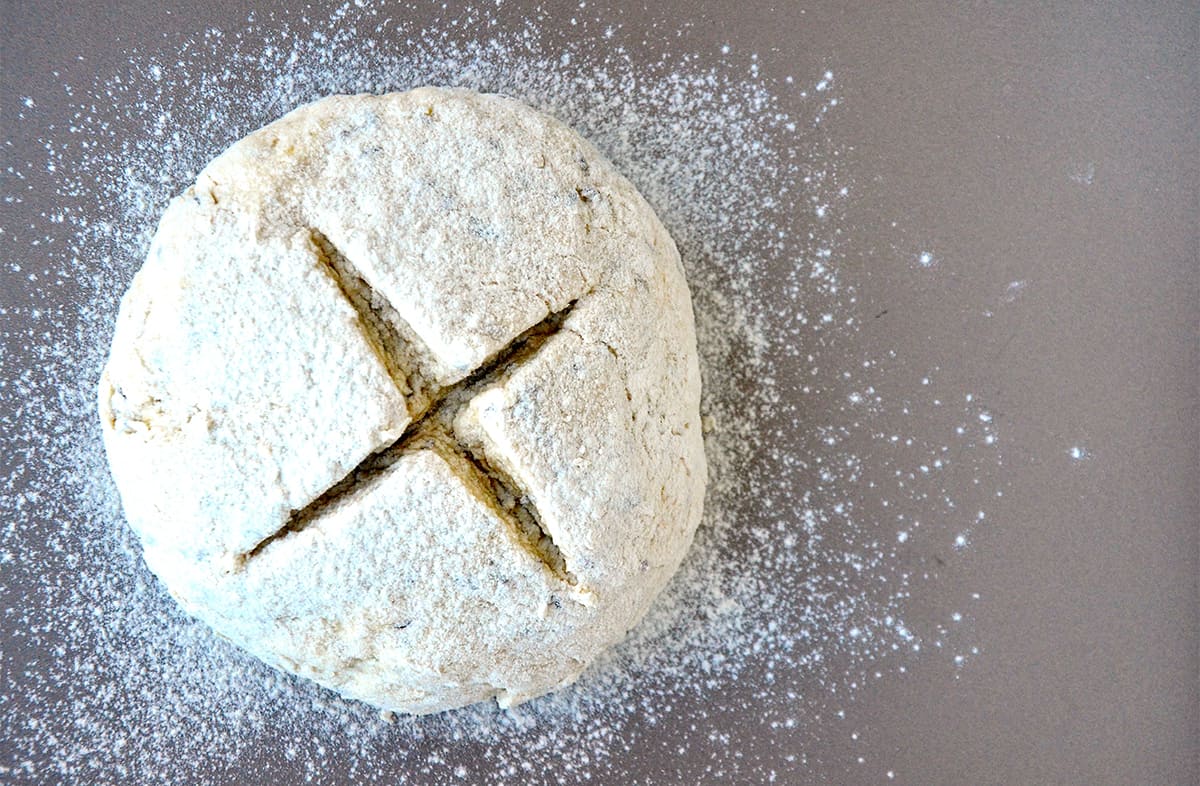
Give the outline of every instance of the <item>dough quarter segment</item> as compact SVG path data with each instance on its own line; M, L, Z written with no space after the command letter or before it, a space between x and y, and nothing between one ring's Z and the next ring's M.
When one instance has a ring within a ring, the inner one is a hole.
M563 125L510 100L455 91L423 87L408 93L383 96L336 96L300 108L241 142L240 156L216 158L197 180L214 191L262 201L260 182L284 180L277 196L291 205L283 212L275 202L255 207L272 221L302 219L321 231L410 324L430 353L440 384L450 384L470 374L512 338L589 289L595 264L584 256L590 235L612 224L617 206L607 200L583 196L634 190L607 167L590 165L600 154ZM447 229L448 216L458 225Z
M625 637L680 562L700 516L705 474L698 424L699 379L690 302L675 247L641 197L593 148L560 123L509 100L462 91L425 89L387 96L334 97L300 109L251 135L217 158L166 212L148 261L126 298L100 393L106 446L131 524L142 538L147 562L186 608L267 662L387 709L427 713L493 697L506 706L570 682L606 647Z
M410 711L431 711L497 697L503 701L549 671L557 671L561 657L547 655L543 645L588 622L577 605L554 602L571 589L547 573L491 507L462 482L451 465L434 450L416 449L401 456L376 482L361 485L302 530L271 543L228 588L231 597L219 607L231 610L222 626L257 645L250 649L263 659L375 704L383 695ZM473 644L484 638L514 655L481 672L477 664L486 657ZM292 596L295 587L310 583L335 590ZM421 591L432 579L442 583L448 592ZM396 688L405 681L428 686L424 690ZM285 599L277 604L261 604L260 598ZM248 618L241 610L250 608L262 616ZM474 637L456 635L456 631L470 629Z
M369 347L357 336L357 316L317 265L313 247L292 235L255 238L238 216L185 195L169 207L145 265L123 303L113 345L131 347L128 353L113 353L101 383L101 411L112 468L123 493L127 514L147 549L177 551L196 561L220 560L268 535L325 486L329 476L345 473L373 450L397 437L409 421L402 399ZM328 410L326 403L352 388L356 410ZM204 264L197 259L217 247L221 254L219 264Z

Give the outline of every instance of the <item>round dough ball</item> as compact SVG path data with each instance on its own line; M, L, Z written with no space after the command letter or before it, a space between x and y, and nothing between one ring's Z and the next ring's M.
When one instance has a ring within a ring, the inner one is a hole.
M148 256L124 299L98 397L105 443L129 522L142 540L146 562L184 608L263 661L382 708L411 713L433 712L495 697L505 707L572 682L601 651L624 638L678 567L700 518L706 474L699 420L699 374L691 304L677 249L646 201L594 148L563 124L513 100L461 90L423 88L400 94L331 97L300 108L231 146L167 207Z

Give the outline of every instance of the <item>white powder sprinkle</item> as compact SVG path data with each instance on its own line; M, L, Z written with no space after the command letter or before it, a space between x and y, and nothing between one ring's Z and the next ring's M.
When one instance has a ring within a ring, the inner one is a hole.
M1093 184L1096 174L1096 167L1095 162L1087 161L1075 165L1070 171L1068 176L1070 180L1080 185L1089 186Z
M916 543L945 555L969 488L1001 466L995 434L967 424L991 419L969 396L962 408L906 394L896 380L913 378L896 350L852 351L861 326L873 320L857 297L862 267L843 264L857 237L848 189L865 187L837 141L833 74L771 75L725 45L720 56L685 51L667 20L660 29L667 55L655 57L614 18L595 16L581 4L569 44L502 6L447 10L433 28L405 27L372 1L358 0L325 11L257 16L236 32L209 30L150 53L130 52L128 69L63 87L74 109L53 115L32 97L22 98L21 132L40 138L44 158L12 163L3 198L39 217L32 226L4 230L3 285L14 294L0 312L0 426L9 458L0 505L0 612L11 635L0 676L0 777L93 783L201 783L225 781L248 763L287 782L622 782L655 751L671 751L669 768L632 780L793 782L811 770L805 740L821 739L832 715L843 718L861 684L902 672L927 636L941 643L946 632L905 620L908 607L936 580L909 559ZM398 90L426 83L458 85L505 93L552 112L594 141L643 192L672 232L684 257L697 311L712 478L703 525L683 569L641 627L570 689L505 713L484 705L426 718L388 717L255 662L182 613L143 566L107 474L92 398L117 308L166 202L227 144L302 103L333 92ZM775 741L776 758L742 750L758 737ZM965 532L953 538L954 552L968 546ZM920 252L921 267L934 266L932 252Z
M1001 299L1003 303L1013 303L1022 295L1028 285L1028 280L1016 280L1009 283L1006 288L1005 292Z

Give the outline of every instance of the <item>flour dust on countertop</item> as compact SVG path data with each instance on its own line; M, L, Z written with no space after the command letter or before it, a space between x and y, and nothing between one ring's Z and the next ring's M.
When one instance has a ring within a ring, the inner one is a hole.
M872 680L899 679L918 657L943 660L949 681L974 659L969 596L938 620L912 620L909 611L938 580L935 568L986 536L987 511L966 503L1001 463L997 423L976 394L939 385L937 369L912 370L899 347L865 349L863 324L875 317L859 299L863 255L856 251L855 197L869 183L837 136L838 116L854 96L832 60L813 73L768 73L755 54L728 47L692 52L677 43L685 30L663 20L654 42L583 5L562 37L563 20L523 19L500 6L444 12L435 25L406 24L375 3L358 2L302 15L251 17L239 31L209 31L150 52L130 51L128 68L62 87L61 96L21 96L15 126L39 144L31 160L7 159L3 190L6 213L23 216L2 229L0 425L5 440L0 561L4 645L0 660L0 776L7 782L194 783L305 778L313 783L595 782L793 779L816 765L805 751L824 736L845 734L857 691ZM510 95L555 114L595 143L643 192L678 241L693 291L703 369L706 446L712 474L704 520L688 560L645 622L573 687L506 713L485 705L424 718L391 718L259 664L184 615L142 564L107 472L92 400L120 297L139 266L161 210L204 164L236 139L302 103L333 93L400 90L423 84L461 85ZM904 266L930 252L913 249L877 263ZM883 780L886 761L850 771ZM934 253L913 274L938 276Z

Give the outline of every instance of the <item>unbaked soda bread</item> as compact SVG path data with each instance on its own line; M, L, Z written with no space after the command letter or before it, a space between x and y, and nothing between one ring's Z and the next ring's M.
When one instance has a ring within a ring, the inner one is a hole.
M140 538L147 563L185 610L266 662L387 710L423 714L494 698L505 707L565 685L636 625L681 562L700 518L706 478L699 414L699 372L691 300L675 245L647 203L594 147L557 120L508 98L462 90L425 88L388 95L335 96L304 106L236 143L207 166L190 189L169 204L143 266L124 299L98 397L106 448L129 522Z

